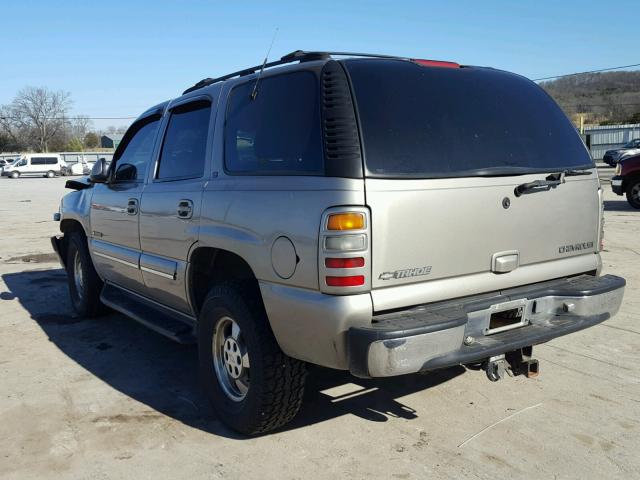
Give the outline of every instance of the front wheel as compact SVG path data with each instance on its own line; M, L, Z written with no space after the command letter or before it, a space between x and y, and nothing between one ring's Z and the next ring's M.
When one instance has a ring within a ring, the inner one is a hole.
M306 372L305 363L287 356L281 351L270 328L267 317L254 285L246 283L223 283L213 288L206 298L200 315L198 329L198 341L200 373L204 388L221 421L238 432L249 435L267 432L284 425L295 417L302 402Z
M640 178L635 178L630 180L626 189L626 196L629 204L636 209L640 209Z
M68 238L67 243L66 267L69 290L72 305L77 314L84 317L94 317L103 312L103 306L100 301L100 294L103 283L94 268L88 249L85 237L78 232L70 232Z
M19 178L20 175L19 172L14 172L16 171L12 172L10 176L12 179L16 179Z

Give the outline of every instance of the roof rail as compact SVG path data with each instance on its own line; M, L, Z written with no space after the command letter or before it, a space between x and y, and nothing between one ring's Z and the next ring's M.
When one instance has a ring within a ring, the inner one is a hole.
M408 59L404 57L376 54L341 52L331 52L309 51L297 50L284 56L279 59L265 64L263 68L268 68L289 63L328 59L332 56L367 57L376 58ZM254 73L262 68L262 64L215 78L205 78L183 92L185 94L210 85L236 77L246 76Z

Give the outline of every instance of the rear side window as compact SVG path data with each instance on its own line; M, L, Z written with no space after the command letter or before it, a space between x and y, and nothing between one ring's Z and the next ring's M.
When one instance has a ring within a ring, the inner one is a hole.
M36 158L31 158L31 165L54 165L58 163L57 158L55 157L34 157Z
M117 156L113 156L116 162L115 181L134 181L143 180L146 171L146 167L151 159L155 139L159 124L159 116L145 121L141 124L135 124L131 127L133 135L128 131L125 135L126 144L122 144L118 147Z
M251 96L255 82L249 82L234 88L231 92L226 115L225 136L225 169L232 174L265 175L322 175L324 170L320 126L320 119L317 76L310 72L296 72L262 79L258 84L256 97L252 101Z
M199 101L177 107L172 110L162 147L157 175L158 179L200 178L204 173L205 156L211 110L211 104L207 101Z
M427 178L467 176L497 172L553 171L566 168L593 167L593 163L575 129L552 99L535 83L516 75L486 68L435 68L423 67L407 61L385 60L350 60L345 62L352 80L361 126L368 175L374 177L402 177Z

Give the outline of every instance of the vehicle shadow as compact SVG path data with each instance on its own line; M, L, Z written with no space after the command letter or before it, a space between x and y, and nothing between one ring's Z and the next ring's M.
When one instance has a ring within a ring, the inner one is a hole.
M231 431L217 419L199 384L197 369L197 349L193 346L179 345L149 330L132 320L113 312L97 319L74 317L68 297L65 271L58 268L3 274L2 278L9 291L0 292L0 301L17 299L53 343L65 354L83 368L120 392L160 412L194 428L229 438L238 439L246 438ZM464 368L458 367L440 371L427 375L415 375L377 380L364 380L353 377L350 373L310 366L303 407L294 421L279 431L287 431L350 414L368 421L383 422L393 418L414 419L420 413L397 399L438 385L464 373Z
M638 212L638 209L633 208L626 200L606 200L602 203L604 203L604 207L605 211L613 211L634 212Z

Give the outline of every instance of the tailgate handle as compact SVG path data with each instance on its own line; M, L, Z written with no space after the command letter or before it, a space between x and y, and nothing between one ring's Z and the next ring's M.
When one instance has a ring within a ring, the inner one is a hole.
M516 269L519 265L519 252L514 250L515 251L496 252L492 257L492 271L495 273L507 273Z

